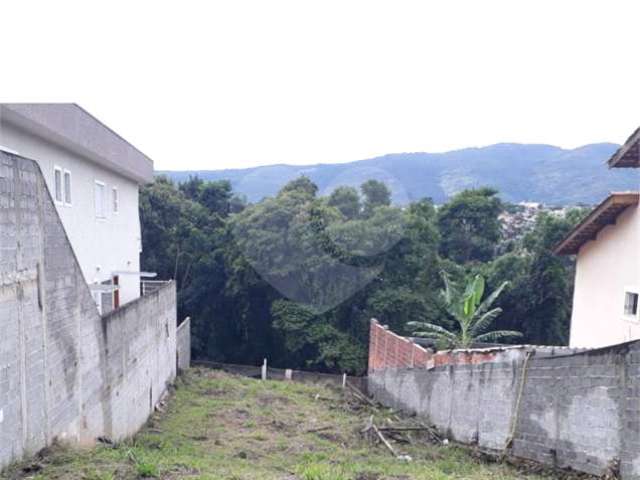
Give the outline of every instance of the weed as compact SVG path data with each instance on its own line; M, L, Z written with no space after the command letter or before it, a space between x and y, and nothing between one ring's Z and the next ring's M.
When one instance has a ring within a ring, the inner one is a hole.
M144 462L137 462L135 468L136 466L136 473L139 478L155 478L159 477L159 472L158 468L155 464Z

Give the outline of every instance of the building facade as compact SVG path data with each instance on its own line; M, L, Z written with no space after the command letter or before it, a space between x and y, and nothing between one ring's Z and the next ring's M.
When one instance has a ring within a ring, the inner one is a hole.
M639 192L619 192L612 194L589 214L555 249L556 254L577 255L571 326L570 346L595 348L640 339L640 223ZM640 128L629 139L608 162L611 168L640 168ZM640 170L632 170L628 173L638 175Z
M86 282L89 286L100 312L104 313L140 297L140 274L141 232L138 205L139 186L153 180L153 164L150 159L76 104L1 104L0 109L0 149L34 160L40 168Z

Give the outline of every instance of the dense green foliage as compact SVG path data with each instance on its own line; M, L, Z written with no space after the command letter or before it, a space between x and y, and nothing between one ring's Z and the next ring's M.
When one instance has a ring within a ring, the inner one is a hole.
M454 283L482 274L489 290L497 290L504 281L510 282L494 305L504 312L495 320L495 329L522 331L526 343L562 344L567 342L573 276L571 259L555 257L550 249L578 220L581 211L564 216L541 214L532 232L503 248L498 217L504 206L493 189L465 190L437 209L428 199L400 208L392 206L389 191L382 182L370 181L357 188L338 187L328 197L320 196L316 185L304 176L289 182L274 196L252 205L235 196L228 181L205 182L194 177L178 186L163 177L141 191L144 269L158 272L160 278L176 278L179 295L179 316L192 318L194 355L219 361L258 364L266 357L274 366L360 373L365 369L369 321L373 316L402 334L411 334L408 321L425 322L449 329L455 325L439 292L444 286L440 271L446 271Z
M474 190L465 190L454 197L438 211L438 226L442 236L441 251L443 255L459 263L467 263L471 261L489 261L494 254L495 246L500 239L501 226L498 217L503 208L501 202L496 195L498 191L488 188Z

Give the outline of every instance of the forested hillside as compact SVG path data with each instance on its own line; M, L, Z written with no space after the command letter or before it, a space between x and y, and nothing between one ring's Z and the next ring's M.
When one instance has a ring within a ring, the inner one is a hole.
M506 207L495 189L483 188L462 191L437 209L430 200L415 201L402 208L392 205L391 194L383 183L369 180L357 188L342 186L325 197L308 177L299 177L286 184L276 195L249 206L239 200L228 181L206 182L195 178L178 185L163 177L141 191L143 270L157 271L160 277L177 279L180 317L192 316L194 355L218 361L259 364L266 356L274 366L360 373L365 370L369 318L375 317L398 332L408 334L408 321L426 321L449 328L454 324L441 304L442 270L458 281L479 273L486 278L488 292L507 280L510 284L496 302L504 311L496 320L495 328L523 332L521 342L537 344L566 344L568 335L573 271L572 259L554 256L550 250L585 213L579 209L560 214L541 213L529 233L514 240L504 241L499 215Z
M205 180L229 180L235 192L245 196L252 203L268 196L273 196L289 181L301 175L307 176L316 184L323 195L328 195L336 186L347 185L358 188L365 180L374 179L385 182L392 191L393 203L403 205L424 198L430 198L437 204L441 204L463 189L487 186L497 189L502 200L512 202L531 201L554 205L597 204L611 191L625 191L637 188L638 177L606 168L605 163L618 146L604 142L569 150L547 145L515 144L501 144L480 148L471 148L438 154L422 153L391 154L366 160L337 164L324 164L305 166L275 165L247 169L229 170L164 172L175 181L182 182L195 175Z

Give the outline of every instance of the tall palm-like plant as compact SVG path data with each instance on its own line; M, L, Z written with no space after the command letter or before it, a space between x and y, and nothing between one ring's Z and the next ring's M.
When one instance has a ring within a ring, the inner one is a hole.
M466 286L463 290L453 283L445 272L442 272L445 288L441 293L448 313L458 323L458 330L450 331L438 325L422 322L409 322L408 326L416 329L412 335L433 339L439 344L445 345L449 348L470 348L473 344L498 341L505 338L521 337L521 332L500 330L496 331L486 331L502 311L501 307L491 308L492 305L508 284L508 282L503 283L483 300L485 285L484 278L480 275L476 275Z

